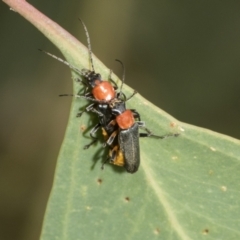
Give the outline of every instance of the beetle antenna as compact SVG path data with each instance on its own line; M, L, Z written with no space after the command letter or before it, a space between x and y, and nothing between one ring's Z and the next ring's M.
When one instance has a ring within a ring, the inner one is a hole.
M46 50L38 49L40 51L57 60L60 62L61 62L66 65L71 69L80 74L81 74L80 70L76 67L72 65L66 61L50 53L45 51Z
M125 81L125 67L122 61L121 61L117 59L114 60L118 62L121 64L123 71L122 82L120 88L120 92L119 92L121 96L122 92L123 85Z
M79 18L78 18L79 20L82 24L84 28L87 39L87 42L89 54L90 61L92 68L93 71L95 72L93 61L92 56L92 52L90 38L87 28L83 21Z

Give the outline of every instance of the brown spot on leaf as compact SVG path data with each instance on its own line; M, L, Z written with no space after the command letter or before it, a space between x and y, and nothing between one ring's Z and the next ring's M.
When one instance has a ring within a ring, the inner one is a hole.
M99 178L97 181L99 185L101 185L103 181L103 180Z
M170 125L170 127L174 128L174 126L175 128L177 124L175 122L171 122Z
M205 235L209 234L209 229L204 229L202 232L203 235Z
M86 126L85 125L81 125L80 128L80 129L83 133L86 129Z
M160 233L160 229L158 228L157 227L154 231L154 234L158 235Z

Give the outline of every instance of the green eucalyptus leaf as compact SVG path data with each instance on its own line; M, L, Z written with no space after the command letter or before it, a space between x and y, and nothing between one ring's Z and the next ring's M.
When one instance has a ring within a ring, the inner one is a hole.
M83 146L91 140L81 132L80 127L89 126L88 116L84 116L80 119L75 118L80 100L74 100L72 110L66 135L60 152L54 184L45 218L42 239L196 239L239 239L239 187L238 176L240 154L239 141L223 135L204 129L181 123L148 102L140 96L135 96L128 107L138 109L149 128L158 134L180 132L180 136L162 140L151 138L140 139L141 151L141 165L138 172L134 174L127 173L121 168L107 164L102 172L101 165L106 157L103 153L101 144L94 146L87 150L83 150Z

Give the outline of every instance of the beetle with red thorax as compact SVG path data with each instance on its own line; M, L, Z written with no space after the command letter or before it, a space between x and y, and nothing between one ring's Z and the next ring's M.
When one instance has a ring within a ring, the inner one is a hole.
M115 117L106 127L102 126L104 135L105 134L107 135L107 139L105 144L110 146L109 156L107 160L111 163L115 165L124 167L128 173L134 173L138 170L140 163L140 150L139 137L152 137L162 139L173 136L176 137L180 134L169 134L161 136L156 135L152 133L149 129L145 127L145 122L141 121L140 114L136 110L132 109L126 109L125 102L121 100L120 102L116 102L112 108L112 113ZM112 133L107 134L105 129L112 129ZM146 133L139 133L139 129L143 129Z
M76 81L83 84L85 88L84 90L84 94L82 95L66 94L62 94L58 96L74 96L83 98L99 103L107 103L117 97L117 95L116 91L118 88L116 82L111 79L111 75L112 71L110 71L109 79L107 80L102 80L102 78L100 74L95 72L95 70L93 62L91 44L89 34L87 29L84 23L81 19L79 19L81 22L84 28L87 39L89 55L89 59L91 64L91 70L87 69L84 69L80 70L66 61L52 54L40 49L39 50L45 53L55 59L61 62L70 67L73 71L77 73L80 77L79 77L75 79ZM80 117L82 113L86 111L90 111L93 109L90 107L78 114ZM121 84L120 93L122 88L123 83Z

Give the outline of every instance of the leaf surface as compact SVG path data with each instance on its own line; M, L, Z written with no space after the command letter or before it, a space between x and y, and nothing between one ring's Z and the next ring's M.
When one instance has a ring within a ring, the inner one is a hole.
M239 159L240 153L238 140L204 129L181 123L155 107L140 96L136 96L129 104L129 108L134 108L138 110L150 129L159 135L177 131L181 133L180 137L161 140L150 138L144 138L140 140L141 148L141 165L139 171L134 174L127 173L121 168L107 164L103 172L100 168L105 158L100 144L84 151L83 146L90 141L80 130L81 126L90 124L87 117L77 120L75 116L79 105L78 100L74 100L73 107L66 135L60 152L54 184L45 219L42 239L195 239L236 239L240 236L239 229Z

